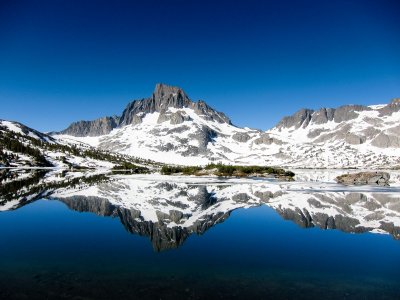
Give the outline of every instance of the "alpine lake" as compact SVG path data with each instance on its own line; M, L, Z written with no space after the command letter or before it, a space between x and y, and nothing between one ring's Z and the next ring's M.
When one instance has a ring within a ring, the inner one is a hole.
M291 182L256 178L237 179L185 176L59 174L55 176L40 170L26 172L3 170L0 191L0 299L289 299L400 299L400 182L398 173L391 174L391 186L343 186L331 180L341 171L317 170L296 170L296 180ZM17 175L19 180L10 180Z

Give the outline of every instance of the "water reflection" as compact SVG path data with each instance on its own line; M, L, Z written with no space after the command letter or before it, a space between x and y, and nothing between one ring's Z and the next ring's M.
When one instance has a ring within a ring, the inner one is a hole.
M102 175L74 177L63 176L56 179L47 177L46 173L41 172L28 177L22 177L18 183L4 180L1 185L0 211L15 209L41 198L61 201L74 211L94 213L101 216L114 217L119 219L128 232L148 237L156 252L180 247L191 234L202 234L215 225L226 220L234 209L266 205L277 211L284 219L292 221L304 228L317 227L324 229L337 229L349 233L362 233L367 232L391 234L395 239L400 239L400 195L395 188L345 188L332 184L319 185L301 182L291 183L261 181L241 184L230 184L217 182L200 184L180 182L168 182L134 177L106 177Z

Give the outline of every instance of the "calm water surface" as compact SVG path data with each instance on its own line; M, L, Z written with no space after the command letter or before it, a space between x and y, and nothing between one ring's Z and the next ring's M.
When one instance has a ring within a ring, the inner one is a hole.
M131 181L125 179L108 183L56 189L31 201L20 199L15 205L0 212L0 299L249 299L400 299L400 247L398 223L399 203L395 193L349 192L328 193L311 191L304 193L283 188L283 194L274 186L267 184L224 186ZM328 202L335 210L326 208Z

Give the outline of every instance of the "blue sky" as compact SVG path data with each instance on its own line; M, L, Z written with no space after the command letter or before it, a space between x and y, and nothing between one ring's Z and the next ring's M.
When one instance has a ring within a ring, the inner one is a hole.
M400 96L400 2L380 0L340 1L192 1L188 0L164 1L4 1L0 1L0 118L19 121L37 129L45 131L64 129L72 121L95 118L107 115L120 114L129 101L150 96L156 83L161 82L182 87L193 100L202 99L215 108L226 113L237 125L266 129L275 125L282 116L291 114L301 108L333 107L345 104L375 104L389 102L391 98Z

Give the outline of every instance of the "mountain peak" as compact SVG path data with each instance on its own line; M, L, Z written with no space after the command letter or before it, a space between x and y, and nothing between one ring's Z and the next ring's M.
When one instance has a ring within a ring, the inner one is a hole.
M182 89L178 87L168 85L161 83L157 83L153 94L153 98L155 107L155 111L159 111L168 107L173 107L177 108L188 107L192 102Z
M173 95L176 94L181 93L185 94L181 88L179 87L169 85L162 83L157 83L154 90L154 95L156 95L160 97L161 98L165 96Z
M157 112L160 114L159 119L161 123L168 120L172 122L171 118L177 117L184 121L183 116L173 115L169 108L181 109L186 108L192 109L195 113L205 120L231 124L229 118L222 113L215 110L203 101L193 102L181 88L161 83L157 83L155 87L154 91L151 97L132 101L127 106L120 117L112 117L102 118L91 121L82 121L73 123L66 129L60 132L62 134L76 136L76 137L105 135L109 133L115 128L122 127L130 124L135 125L141 124L145 115Z

